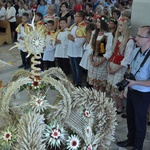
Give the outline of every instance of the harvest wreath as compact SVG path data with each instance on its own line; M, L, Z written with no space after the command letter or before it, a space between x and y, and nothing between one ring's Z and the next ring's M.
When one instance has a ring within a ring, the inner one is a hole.
M44 37L40 31L36 31L34 25L33 20L31 25L33 29L26 37L24 41L25 48L28 53L33 55L32 60L31 72L23 71L23 70L16 72L11 81L8 85L0 90L0 149L7 150L22 150L20 149L29 150L44 150L48 149L75 150L90 150L105 149L109 149L111 143L114 139L115 128L116 124L116 115L114 105L112 101L105 94L92 89L74 87L60 68L51 68L42 74L40 72L40 68L35 66L39 63L36 58L40 58L43 50L45 41ZM53 91L56 91L56 96L54 100L48 94ZM27 95L24 101L22 96L23 92ZM19 46L18 42L16 46Z

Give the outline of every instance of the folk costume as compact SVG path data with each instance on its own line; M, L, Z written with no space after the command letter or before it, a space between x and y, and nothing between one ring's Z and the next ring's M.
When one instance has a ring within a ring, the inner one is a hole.
M107 79L107 91L110 92L111 92L111 96L115 96L115 95L120 97L121 99L124 95L124 92L119 92L117 87L116 84L122 80L123 80L123 76L127 68L127 64L129 64L131 60L131 54L134 48L134 42L132 38L130 37L127 42L126 45L126 46L122 53L120 52L119 47L121 43L122 38L120 36L116 44L113 54L110 58L109 61L110 63L110 67L113 71L116 68L120 65L125 66L122 68L114 74L108 74Z
M73 36L75 41L74 42L70 40L68 42L68 55L70 59L71 66L73 77L73 81L75 85L81 85L82 79L82 69L79 65L80 62L83 54L83 44L85 41L86 32L85 34L86 23L83 21L80 23L76 24L76 23L72 25L69 29L71 35Z
M112 44L113 38L112 33L107 33L105 31L103 35L98 35L96 42L95 50L94 48L93 50L93 54L92 52L93 57L93 61L96 62L100 62L103 58L104 57L106 58L105 62L102 62L104 63L96 67L93 66L91 61L90 61L88 73L88 77L87 79L89 84L95 87L95 88L99 88L101 86L105 87L106 86L107 76L107 68L106 66L108 61L107 60L111 57L112 53Z

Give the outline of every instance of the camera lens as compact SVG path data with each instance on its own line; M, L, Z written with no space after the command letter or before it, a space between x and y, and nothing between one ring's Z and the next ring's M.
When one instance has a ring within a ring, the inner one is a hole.
M129 82L128 81L124 79L125 80L123 80L115 85L119 86L118 87L119 92L120 91L124 90L124 89L128 84Z

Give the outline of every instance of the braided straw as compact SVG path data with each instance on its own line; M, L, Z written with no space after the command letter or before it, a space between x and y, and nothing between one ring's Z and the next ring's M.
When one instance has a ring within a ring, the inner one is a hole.
M41 69L40 68L35 65L38 65L42 63L38 60L42 58L40 57L42 56L38 55L35 54L31 59L32 64L31 67L31 74L34 76L40 76L40 73Z

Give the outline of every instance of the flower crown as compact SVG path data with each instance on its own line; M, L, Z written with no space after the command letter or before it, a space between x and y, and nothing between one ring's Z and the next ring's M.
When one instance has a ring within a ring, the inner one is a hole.
M111 19L110 17L109 22L111 21L115 24L117 25L118 22L116 22L118 21L112 18Z
M108 21L108 19L103 16L97 15L97 19L99 19L105 21L106 24Z
M126 23L127 23L128 27L131 28L131 24L129 20L122 18L121 18L118 20Z

